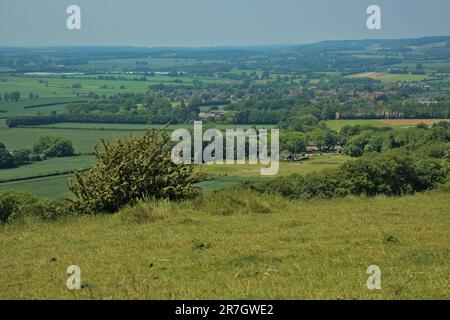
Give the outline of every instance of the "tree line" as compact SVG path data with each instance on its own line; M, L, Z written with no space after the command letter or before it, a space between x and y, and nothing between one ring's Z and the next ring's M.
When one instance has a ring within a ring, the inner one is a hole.
M26 148L15 150L10 152L3 143L0 143L0 169L12 168L38 161L42 161L48 158L72 156L74 155L74 149L72 143L69 139L59 138L61 137L41 136L31 149L26 149Z

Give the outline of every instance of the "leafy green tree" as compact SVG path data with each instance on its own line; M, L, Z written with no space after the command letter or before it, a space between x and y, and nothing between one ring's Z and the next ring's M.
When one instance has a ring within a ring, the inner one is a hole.
M353 157L359 157L363 155L365 148L372 136L372 132L370 131L363 131L361 134L351 137L347 142L345 146L345 153Z
M0 143L0 169L9 168L11 168L15 166L14 159L10 152L7 149L4 144Z
M326 147L330 149L333 149L336 145L338 141L337 134L331 130L325 129L316 128L308 135L310 135L310 139L320 148L322 147Z
M15 91L11 93L10 92L9 98L10 96L10 100L17 102L20 100L21 95L19 91Z
M300 132L288 132L280 136L280 140L281 148L288 151L292 153L298 153L305 152L306 150L307 143L307 139L306 135Z
M20 165L26 164L31 162L31 157L30 159L31 151L32 150L26 149L21 149L17 150L14 150L12 153L13 159L15 164L19 166Z
M42 136L38 140L33 147L33 152L42 155L44 158L49 157L59 157L74 156L74 149L72 143L69 139L65 139L60 137Z

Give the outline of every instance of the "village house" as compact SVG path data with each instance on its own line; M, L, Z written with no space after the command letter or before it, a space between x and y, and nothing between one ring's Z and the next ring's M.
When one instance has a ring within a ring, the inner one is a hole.
M220 117L224 116L224 112L219 110L210 110L212 111L205 112L201 112L198 114L199 118L204 119Z
M306 152L309 153L316 153L320 152L320 148L315 144L316 143L310 142L306 148Z

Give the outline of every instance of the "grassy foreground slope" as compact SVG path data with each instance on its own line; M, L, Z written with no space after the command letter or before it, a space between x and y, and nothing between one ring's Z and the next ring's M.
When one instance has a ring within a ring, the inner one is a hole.
M40 223L0 227L0 298L110 299L115 298L190 299L233 298L281 299L355 299L450 298L450 198L448 193L433 193L395 198L380 197L369 199L350 198L330 201L291 202L272 196L262 196L242 191L230 191L220 192L207 199L179 204L169 203L144 203L113 216L79 217L48 224ZM66 289L66 268L72 264L80 265L83 289L75 291ZM369 291L366 286L368 265L377 264L382 270L382 291Z

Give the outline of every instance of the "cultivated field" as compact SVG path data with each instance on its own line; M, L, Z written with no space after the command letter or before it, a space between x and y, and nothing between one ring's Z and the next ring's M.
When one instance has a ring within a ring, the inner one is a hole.
M331 120L325 121L326 126L331 129L336 131L340 131L344 126L351 125L370 125L376 127L384 127L401 128L412 127L421 124L431 125L435 123L443 122L450 122L450 119L393 119L371 120L346 120Z
M426 79L430 77L425 75L403 74L393 74L385 73L370 72L366 73L361 73L352 75L349 77L356 78L369 78L382 81L383 82L400 82L421 81Z

